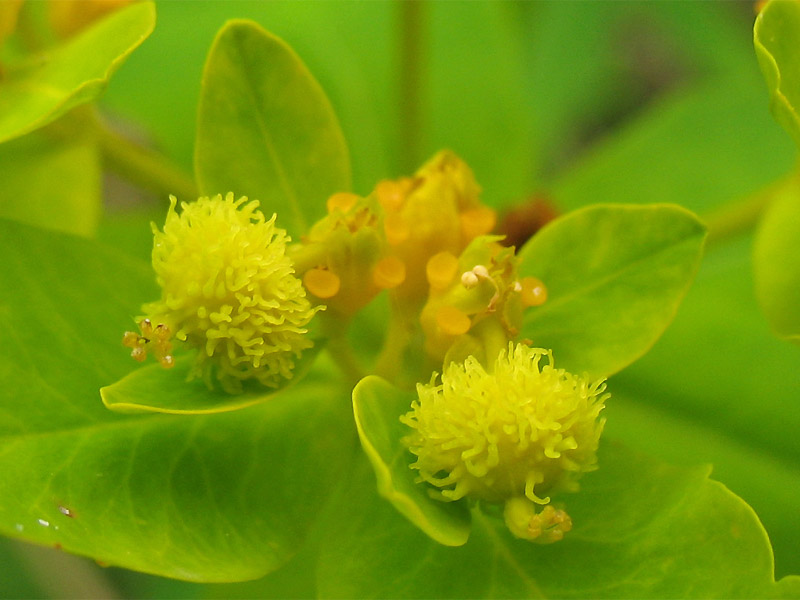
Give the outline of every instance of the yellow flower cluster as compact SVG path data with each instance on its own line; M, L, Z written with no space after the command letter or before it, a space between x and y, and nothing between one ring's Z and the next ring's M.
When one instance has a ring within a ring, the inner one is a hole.
M435 485L437 498L452 502L465 497L496 503L506 503L506 521L515 536L554 542L569 521L564 512L535 513L535 505L547 505L552 492L577 490L579 475L596 468L596 452L604 421L598 417L607 397L603 380L592 382L555 367L551 352L511 342L488 371L472 356L462 363L451 362L442 375L440 383L418 384L418 398L401 421L414 430L403 440L418 460L410 466L419 471L419 481Z
M284 379L291 378L295 359L312 344L307 335L309 321L319 309L312 307L286 253L288 238L285 231L275 226L275 216L267 220L258 208L260 203L228 194L224 199L220 195L180 205L181 212L176 211L176 199L172 197L163 232L154 227L153 267L162 291L160 300L143 305L144 317L140 318L141 334L127 333L124 341L136 359L143 360L149 347L164 366L170 366L172 360L167 340L171 336L199 350L193 376L202 378L211 386L217 380L225 390L234 393L240 391L244 380L254 379L266 386L275 387Z

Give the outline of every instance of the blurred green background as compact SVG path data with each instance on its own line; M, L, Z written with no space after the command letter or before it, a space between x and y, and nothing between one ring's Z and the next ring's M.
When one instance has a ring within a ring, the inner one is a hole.
M446 146L463 156L475 171L486 201L502 211L524 204L533 197L546 198L562 211L597 202L677 202L705 217L725 205L746 199L792 168L796 154L790 139L769 116L766 91L752 48L752 2L432 2L416 3L313 1L307 2L159 1L156 31L114 76L100 107L120 128L160 150L190 172L197 104L205 55L217 30L228 18L251 18L289 42L325 88L340 118L352 154L355 192L366 194L378 179L407 173L435 151ZM800 430L800 350L773 337L754 300L750 261L752 236L746 233L710 244L700 274L671 328L647 356L612 380L606 434L676 464L713 463L714 475L754 507L774 542L777 576L800 572L800 449L795 432ZM222 587L187 584L115 569L103 569L86 560L5 540L0 541L0 597L162 597L303 596L306 589L296 583L312 577L301 557L266 581ZM146 258L152 238L147 222L163 213L165 198L151 198L112 179L106 181L107 210L99 234L104 241ZM412 55L418 72L413 90L405 85L403 61Z

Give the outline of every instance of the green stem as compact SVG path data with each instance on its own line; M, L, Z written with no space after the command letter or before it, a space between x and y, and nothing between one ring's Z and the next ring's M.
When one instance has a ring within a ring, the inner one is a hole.
M704 219L708 228L708 236L707 245L711 246L746 233L754 228L778 191L783 187L791 183L797 176L793 173L768 185L741 201L726 205L706 215Z
M183 200L195 200L199 193L194 181L162 154L142 147L113 131L98 120L95 131L106 166L129 181L158 195L165 197L171 194Z
M423 0L399 0L397 4L399 15L399 91L398 89L400 133L399 140L403 172L413 172L418 164L420 156L421 122L422 53L424 7Z
M378 375L390 381L397 383L398 373L402 372L406 350L411 340L411 329L408 314L395 305L392 310L387 332L381 351L375 363L374 372Z
M347 337L350 321L337 315L322 314L322 332L328 340L326 348L333 361L347 379L350 389L366 375L354 353Z

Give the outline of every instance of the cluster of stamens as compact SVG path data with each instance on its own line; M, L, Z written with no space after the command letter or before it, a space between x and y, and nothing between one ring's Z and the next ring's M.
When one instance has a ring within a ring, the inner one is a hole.
M172 333L166 323L159 323L154 327L150 319L146 318L138 322L140 333L126 331L123 336L123 345L131 350L131 357L139 362L143 362L149 353L153 355L161 366L165 368L170 368L174 366L174 358L172 354Z

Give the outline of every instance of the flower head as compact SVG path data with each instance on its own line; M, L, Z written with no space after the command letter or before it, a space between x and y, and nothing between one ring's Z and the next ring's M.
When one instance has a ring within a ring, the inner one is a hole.
M152 263L162 292L160 300L143 305L144 317L140 319L141 335L127 333L124 341L133 351L134 358L143 359L150 342L155 341L152 349L164 366L171 366L169 335L199 350L193 375L202 377L210 386L215 378L229 392L241 391L241 381L253 379L273 388L283 379L291 377L295 359L313 343L306 337L308 323L318 309L312 308L300 281L294 274L292 262L285 254L288 238L285 231L275 226L275 216L266 221L257 201L248 201L245 197L235 200L230 192L226 197L201 198L191 203L182 202L178 213L174 196L162 232L153 224L154 240Z
M422 300L427 290L426 263L437 253L447 252L457 256L475 237L488 233L495 226L495 211L479 203L480 189L470 168L460 158L450 151L441 151L421 167L412 178L381 181L376 187L374 194L384 211L383 227L386 240L393 254L406 265L408 275L395 292L401 298Z
M488 371L472 356L463 363L450 363L441 377L441 383L418 384L418 398L401 420L414 430L403 440L417 459L410 467L419 471L419 481L435 486L431 493L440 500L453 501L466 497L506 505L506 521L514 534L527 539L540 538L545 530L549 534L537 541L551 541L568 528L568 516L552 509L536 514L535 505L548 505L551 493L577 490L579 475L596 468L596 452L604 421L598 418L606 397L604 380L592 382L553 366L552 352L511 343Z

